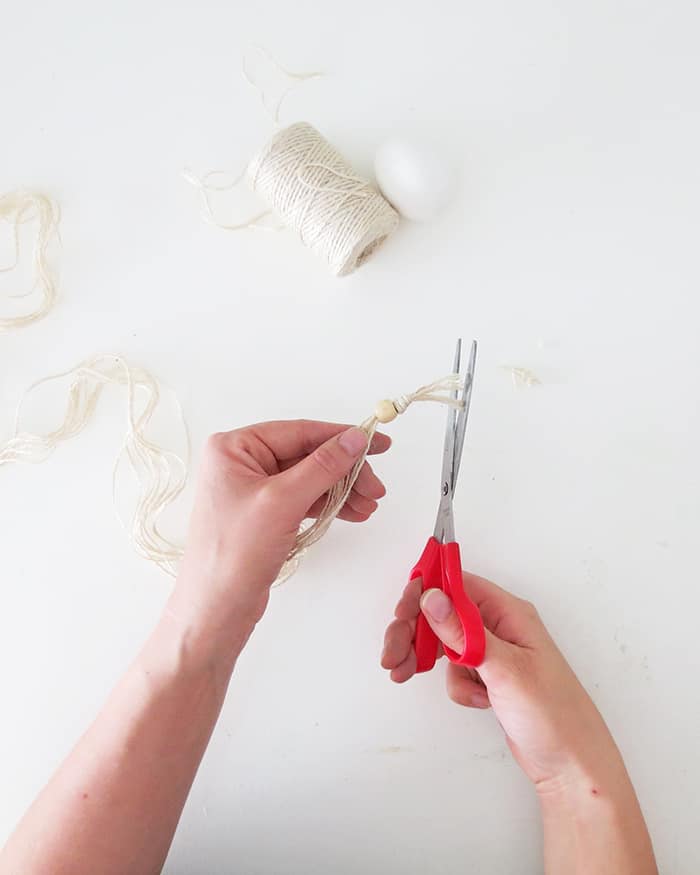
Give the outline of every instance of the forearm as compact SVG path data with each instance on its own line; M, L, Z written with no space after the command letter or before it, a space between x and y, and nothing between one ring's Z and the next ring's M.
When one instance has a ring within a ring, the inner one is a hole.
M253 626L252 621L214 625L199 613L191 614L176 597L170 600L161 620L95 720L25 816L0 857L0 872L45 873L120 873L155 873L160 872L188 793L220 711L235 661Z
M591 872L601 875L658 875L650 837L634 790L621 758L616 752L598 772L582 773L573 778L570 783L538 788L543 819L545 868L546 875L586 875Z

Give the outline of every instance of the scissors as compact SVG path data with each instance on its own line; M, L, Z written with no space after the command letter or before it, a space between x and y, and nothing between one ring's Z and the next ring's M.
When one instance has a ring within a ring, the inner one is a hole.
M459 406L449 408L445 438L441 479L441 496L434 533L429 539L421 556L410 574L410 580L421 578L423 592L433 588L440 589L450 597L464 632L464 650L460 653L442 645L450 662L475 668L483 662L485 647L485 635L483 622L477 606L468 598L463 588L460 548L455 539L453 508L453 498L460 466L472 389L476 359L477 343L473 341L467 369L461 389L455 390L453 396ZM414 642L417 661L417 673L432 670L437 658L439 641L421 612L417 620ZM453 372L459 375L461 363L461 338L457 343Z

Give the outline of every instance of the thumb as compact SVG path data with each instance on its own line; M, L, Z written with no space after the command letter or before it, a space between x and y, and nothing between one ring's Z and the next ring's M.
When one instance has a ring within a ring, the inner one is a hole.
M443 644L455 651L462 652L464 647L464 634L462 626L449 596L439 589L433 588L425 591L420 600L420 608L432 630Z
M464 649L464 631L460 620L448 595L438 589L429 589L421 597L420 608L428 623L441 642L449 648L459 653ZM486 650L484 662L477 669L488 687L488 675L507 668L511 661L511 646L486 629Z
M368 436L361 428L353 427L342 432L317 447L311 454L288 470L278 476L285 484L300 514L304 514L308 509L336 483L349 473L368 448Z

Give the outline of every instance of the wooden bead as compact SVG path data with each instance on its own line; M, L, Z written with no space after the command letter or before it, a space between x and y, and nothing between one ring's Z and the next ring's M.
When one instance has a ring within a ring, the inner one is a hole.
M385 399L378 402L375 408L375 418L381 423L385 424L394 420L398 415L395 407L391 400Z

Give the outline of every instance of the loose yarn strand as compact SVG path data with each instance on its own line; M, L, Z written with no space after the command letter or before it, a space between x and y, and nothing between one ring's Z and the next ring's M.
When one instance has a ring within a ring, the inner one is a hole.
M206 222L222 230L235 231L250 229L269 231L278 231L284 228L282 224L274 225L267 224L262 221L271 215L271 210L267 209L242 222L234 223L223 223L216 218L211 200L211 193L228 191L237 187L245 177L247 171L243 171L228 184L214 184L208 181L213 176L226 175L225 171L216 170L207 172L201 179L190 168L185 168L182 173L184 179L194 186L199 191L202 202L202 215Z
M531 388L535 386L541 385L541 381L535 373L530 369L518 366L505 365L501 367L510 373L513 386L517 389L522 387Z
M297 535L294 546L286 560L275 583L279 585L294 574L307 550L325 534L346 502L362 469L378 426L380 422L386 422L405 412L411 404L422 401L442 404L459 408L464 403L453 396L462 384L459 374L452 374L429 384L418 388L415 392L397 397L391 401L383 401L378 404L374 414L363 421L359 426L365 433L368 439L367 448L348 474L329 490L324 507L318 517L311 523L301 527ZM387 407L395 412L386 415Z
M105 385L125 386L127 394L127 431L113 468L112 480L113 500L117 508L117 474L123 459L127 460L138 481L138 499L128 526L117 511L117 516L130 537L137 552L174 577L183 550L160 533L159 519L164 509L181 494L186 483L190 451L190 438L180 403L176 400L178 417L185 436L186 455L184 459L176 453L162 448L146 437L145 432L160 402L159 384L152 375L143 369L131 366L119 356L99 355L83 362L74 368L36 381L25 392L17 407L13 436L0 449L0 466L13 462L38 463L45 461L61 443L80 433L90 421ZM71 379L63 421L58 428L45 434L37 434L22 430L20 426L23 410L28 398L42 385L67 378ZM143 407L137 412L137 395L145 395Z
M128 430L113 469L112 482L113 502L117 508L117 475L122 459L126 458L138 479L140 487L138 502L128 529L121 515L117 513L120 522L130 536L136 551L174 577L184 549L164 536L159 530L159 519L164 509L177 498L185 487L191 451L189 432L179 400L174 395L178 417L185 436L186 456L184 460L174 452L165 450L146 438L145 431L160 401L160 390L157 381L145 370L130 367L121 359L128 394L127 415ZM147 401L139 416L135 415L136 396L138 388L147 391Z
M33 283L28 291L6 295L10 299L24 298L34 293L38 288L41 292L41 299L33 311L24 315L0 318L0 331L7 331L26 326L44 317L52 309L56 295L56 284L49 268L47 252L49 245L54 237L58 238L58 226L60 218L60 211L58 205L45 195L20 189L0 196L0 220L9 223L12 227L14 258L12 263L0 269L0 272L10 272L18 266L20 255L19 230L21 225L30 222L36 222L38 227L32 253L33 273Z
M285 226L281 224L269 225L263 221L273 213L269 208L242 222L230 223L220 222L215 216L210 193L228 191L236 188L246 176L245 169L235 176L232 182L225 184L216 184L209 181L213 176L226 175L226 171L215 170L208 172L200 178L188 168L184 168L182 176L200 192L203 210L203 218L210 224L222 230L233 231L252 229L268 231L281 231ZM288 95L302 82L324 76L323 72L295 73L281 66L263 46L253 45L249 48L263 56L273 69L287 77L292 83L285 89L271 108L269 104L266 90L258 84L250 73L248 59L245 53L242 60L241 73L247 84L257 92L265 109L276 127L279 127L279 116L282 104Z
M258 94L264 107L275 125L279 125L279 117L282 104L286 98L301 82L322 77L323 73L319 71L304 73L294 73L281 66L266 49L258 45L254 45L249 48L256 51L264 57L276 71L281 73L292 81L288 87L284 90L272 107L268 104L267 93L251 76L248 69L248 60L244 53L241 71L244 79Z

